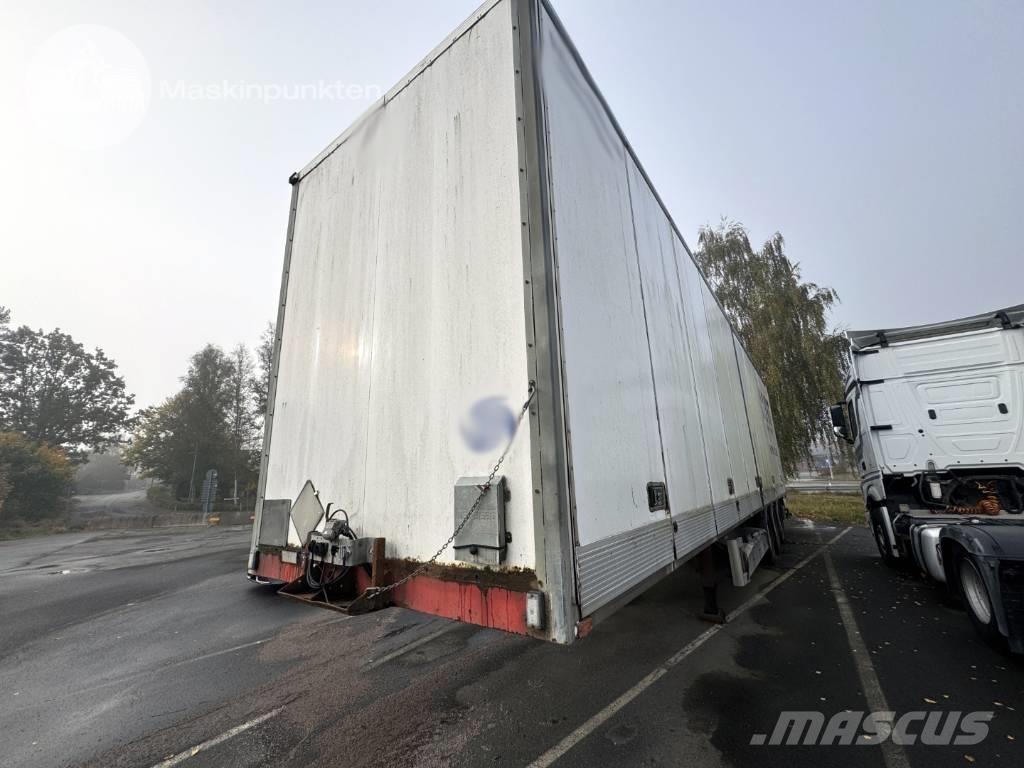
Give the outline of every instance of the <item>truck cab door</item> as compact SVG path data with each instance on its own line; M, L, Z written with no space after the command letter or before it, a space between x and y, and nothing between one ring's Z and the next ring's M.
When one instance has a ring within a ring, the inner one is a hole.
M860 397L859 387L855 387L848 397L847 406L850 416L852 445L859 473L863 476L872 472L878 468L878 463L871 440L867 439L866 431L868 422L863 417L863 404Z

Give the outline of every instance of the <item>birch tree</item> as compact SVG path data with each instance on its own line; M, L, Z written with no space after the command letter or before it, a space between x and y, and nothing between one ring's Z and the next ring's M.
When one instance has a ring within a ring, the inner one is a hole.
M799 265L786 256L784 236L777 232L755 251L742 224L724 219L718 226L701 228L695 255L769 391L783 466L791 474L800 460L807 458L813 442L830 443L834 440L827 414L828 405L842 398L845 377L848 367L847 346L841 332L830 325L830 310L840 300L834 289L803 280Z

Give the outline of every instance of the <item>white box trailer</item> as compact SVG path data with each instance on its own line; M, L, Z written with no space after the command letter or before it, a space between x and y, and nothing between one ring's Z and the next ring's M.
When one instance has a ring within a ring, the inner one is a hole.
M531 390L528 412L500 469L499 487L488 491L473 520L430 566L389 594L396 604L568 643L617 606L754 516L772 535L733 546L733 560L755 567L761 540L780 545L784 482L766 390L675 225L551 7L535 0L489 0L361 118L291 179L293 188L249 576L286 582L300 577L312 530L328 527L319 499L344 509L354 535L386 539L386 566L394 580L430 558L455 528L491 467Z

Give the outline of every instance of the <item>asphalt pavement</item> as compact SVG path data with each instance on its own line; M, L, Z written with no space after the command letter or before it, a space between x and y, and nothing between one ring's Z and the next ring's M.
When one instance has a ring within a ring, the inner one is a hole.
M927 768L973 765L1020 765L1024 756L1024 663L981 643L963 614L932 584L882 567L867 531L788 522L788 553L746 588L722 587L722 603L735 614L725 626L699 620L700 581L689 567L676 573L596 627L591 636L567 648L393 608L354 618L290 602L243 578L249 530L190 529L66 535L0 544L0 764L7 766L298 766L529 765L870 766ZM881 746L861 737L851 746L766 746L782 711L820 712L822 716L880 710L948 717L951 712L993 712L986 737L978 744Z
M139 739L210 710L262 684L289 665L259 660L259 647L285 627L317 626L335 617L290 603L265 590L256 589L243 577L250 529L228 530L191 528L61 535L0 543L0 766L80 765L93 755Z

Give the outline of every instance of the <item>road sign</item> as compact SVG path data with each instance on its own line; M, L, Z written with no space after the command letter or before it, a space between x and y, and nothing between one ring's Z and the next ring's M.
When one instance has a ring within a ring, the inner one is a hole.
M200 503L204 518L212 512L217 490L217 482L218 474L216 469L209 469L206 473L203 482L200 500Z

